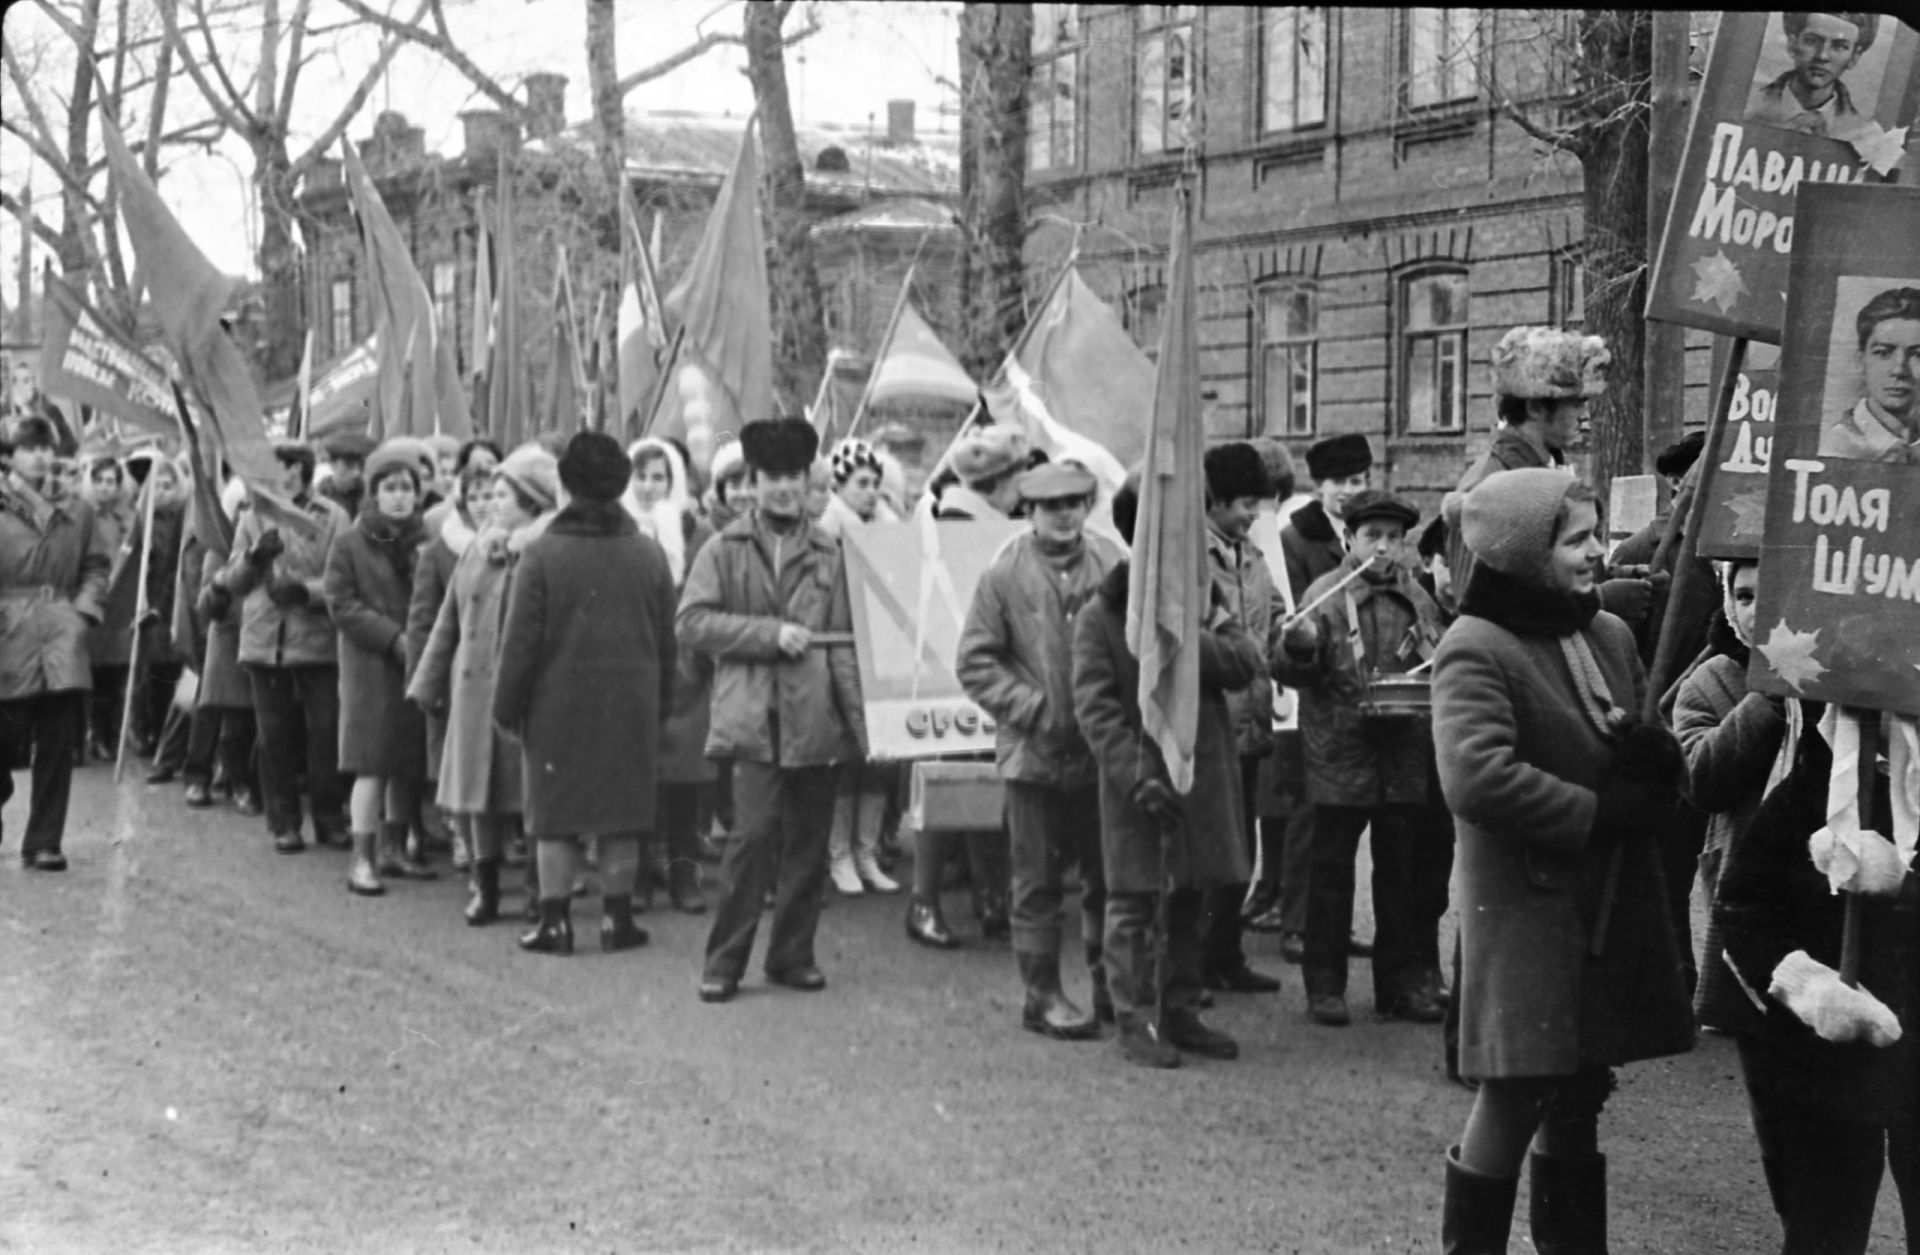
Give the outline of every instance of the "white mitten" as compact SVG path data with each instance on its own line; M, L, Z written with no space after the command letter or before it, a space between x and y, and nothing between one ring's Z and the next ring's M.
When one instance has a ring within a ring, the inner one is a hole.
M1847 891L1872 896L1894 896L1899 893L1908 869L1895 844L1877 832L1861 829L1848 836L1836 836L1830 828L1822 827L1809 840L1810 855L1817 870L1827 876L1833 892Z
M1847 987L1833 969L1815 961L1804 950L1791 953L1775 967L1768 992L1825 1041L1841 1043L1864 1039L1878 1048L1897 1043L1903 1033L1897 1018L1888 1007L1864 989Z

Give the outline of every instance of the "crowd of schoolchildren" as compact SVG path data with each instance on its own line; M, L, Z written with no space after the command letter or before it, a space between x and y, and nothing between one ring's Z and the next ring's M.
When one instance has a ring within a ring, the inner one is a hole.
M1059 1041L1116 1035L1123 1058L1156 1069L1240 1052L1203 1014L1216 995L1273 992L1281 982L1248 964L1243 930L1270 930L1302 973L1310 1022L1347 1026L1349 959L1367 957L1376 1017L1444 1025L1448 1074L1476 1091L1465 1129L1445 1158L1444 1250L1504 1253L1523 1172L1536 1250L1606 1250L1606 1167L1597 1126L1618 1066L1692 1049L1697 1026L1733 1036L1785 1252L1865 1251L1881 1175L1891 1169L1913 1251L1920 1224L1912 1015L1920 1006L1920 892L1897 842L1865 843L1850 872L1813 861L1841 730L1819 705L1747 689L1756 566L1716 566L1717 603L1685 624L1688 665L1664 695L1646 691L1667 577L1647 572L1648 534L1608 559L1599 501L1565 464L1610 361L1597 337L1517 327L1492 354L1499 429L1434 519L1373 481L1367 438L1334 435L1306 450L1311 491L1294 494L1292 458L1276 441L1219 443L1205 457L1211 601L1203 615L1194 783L1179 792L1143 719L1126 629L1137 473L1104 503L1091 470L1038 455L1005 425L964 431L926 489L935 519L1024 519L977 584L953 664L964 690L995 722L1003 830L916 836L906 932L936 949L961 944L940 903L954 873L970 879L982 936L1008 939L1023 987L1022 1026ZM501 868L525 861L529 952L572 953L571 901L597 870L602 949L645 945L636 917L661 890L681 912L707 912L701 863L720 860L699 998L735 997L769 905L768 980L799 991L825 988L813 946L824 894L893 893L902 769L869 761L841 534L908 514L885 453L848 439L823 459L808 422L756 419L717 453L702 495L677 444L581 433L504 452L486 442L338 439L277 447L294 519L254 508L229 484L230 544L194 534L181 465L98 455L63 464L43 420L15 424L0 499L0 711L8 766L34 772L23 865L56 872L73 766L118 754L123 714L155 784L183 781L185 804L262 815L276 850L348 849L347 889L379 896L391 880L430 876L443 848L469 877L468 924L501 917ZM1374 929L1369 948L1353 935L1357 847L1369 840ZM1858 900L1859 976L1839 976L1845 908L1835 886ZM1069 930L1078 931L1091 1005L1068 996ZM1913 785L1883 758L1881 816ZM1687 907L1696 862L1709 925L1696 939ZM1663 454L1660 470L1678 481L1698 440ZM1450 954L1439 947L1449 895L1460 925Z

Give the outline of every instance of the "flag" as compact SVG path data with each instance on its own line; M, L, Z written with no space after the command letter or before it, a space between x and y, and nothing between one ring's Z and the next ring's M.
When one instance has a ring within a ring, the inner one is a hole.
M468 356L468 374L474 385L472 397L472 420L477 431L487 429L488 376L491 348L493 293L492 225L487 211L485 191L483 187L476 190L475 205L476 238L473 287L470 308L470 338Z
M210 448L208 425L203 421L197 425L189 414L186 399L176 384L171 389L175 404L175 416L189 459L192 482L187 508L187 527L222 565L230 559L235 526L221 505L221 486L212 471L219 450Z
M697 470L704 472L719 433L737 433L744 421L774 415L777 406L772 386L772 336L764 235L759 208L760 182L754 118L748 120L735 165L723 184L688 269L663 303L666 314L679 322L679 348L648 424L648 434L683 438L693 451Z
M662 350L667 346L665 319L658 292L652 252L641 235L630 187L623 183L620 195L622 226L622 277L617 315L618 429L624 445L631 433L631 425L646 417L639 412L652 396L658 377Z
M578 341L577 323L565 248L558 250L552 302L553 327L547 375L542 430L546 432L569 432L579 429L581 422L581 404L587 388Z
M868 403L875 404L896 400L936 398L970 405L979 391L974 381L918 313L909 299L903 306L889 338L877 355Z
M50 267L43 276L44 291L39 381L43 394L71 399L163 435L171 435L177 430L168 372L92 308L78 292L53 275Z
M298 373L297 392L294 406L289 419L289 433L295 439L306 440L311 427L312 359L314 339L314 330L310 326L306 334Z
M1203 467L1203 423L1191 245L1191 191L1183 184L1179 189L1170 250L1170 278L1146 446L1128 592L1126 641L1139 663L1139 700L1143 729L1160 751L1174 789L1184 794L1192 788L1199 703L1199 636L1210 602L1210 579L1206 557Z
M206 421L216 453L246 484L263 516L310 535L318 525L281 493L281 466L266 437L258 389L243 355L219 322L231 286L187 235L136 162L113 120L100 116L102 137L118 198L122 220L137 257L165 343L189 385L209 410Z
M390 435L450 434L464 439L472 430L452 353L451 333L440 334L430 293L415 266L405 242L351 143L343 139L344 167L353 208L362 230L380 364L379 381L371 434L377 439Z
M519 329L517 256L513 198L507 148L503 144L498 158L492 255L495 264L489 362L487 410L491 435L509 452L531 437L532 400Z
M1105 451L1098 457L1107 470L1088 462L1104 481L1114 467L1134 466L1142 455L1154 380L1154 365L1133 341L1112 309L1087 287L1070 264L985 392L992 412L1003 422L1011 416L1024 424L1032 440L1055 457L1086 457L1093 447Z

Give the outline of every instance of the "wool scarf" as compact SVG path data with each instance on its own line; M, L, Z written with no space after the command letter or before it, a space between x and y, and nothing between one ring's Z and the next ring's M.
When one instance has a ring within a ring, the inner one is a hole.
M1547 587L1539 582L1509 575L1481 562L1473 567L1462 601L1462 613L1494 622L1519 636L1556 638L1570 670L1581 709L1595 729L1607 737L1617 733L1630 714L1616 704L1584 631L1601 609L1597 592L1591 589L1579 593Z
M379 511L371 493L366 499L356 525L359 531L384 554L403 584L411 585L417 554L425 533L423 514L417 510L403 518L394 518Z

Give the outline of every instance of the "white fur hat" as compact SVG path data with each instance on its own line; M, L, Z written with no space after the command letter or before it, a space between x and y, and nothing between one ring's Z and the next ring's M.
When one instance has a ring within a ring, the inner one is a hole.
M1611 354L1602 338L1541 326L1520 326L1506 333L1490 354L1495 394L1518 398L1566 399L1595 397L1603 393Z

